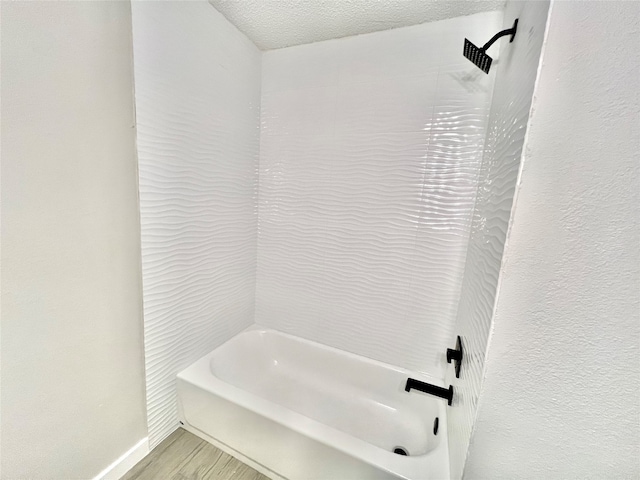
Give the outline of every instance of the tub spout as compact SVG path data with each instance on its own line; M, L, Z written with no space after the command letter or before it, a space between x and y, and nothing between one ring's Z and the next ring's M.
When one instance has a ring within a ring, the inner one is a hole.
M449 406L452 405L453 393L453 387L451 384L448 389L426 383L412 378L408 378L405 387L405 391L408 392L412 389L418 390L423 392L429 394L442 398L447 399Z

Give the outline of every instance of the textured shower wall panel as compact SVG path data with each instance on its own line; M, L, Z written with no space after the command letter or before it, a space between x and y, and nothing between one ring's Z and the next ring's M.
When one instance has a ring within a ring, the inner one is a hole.
M500 48L493 46L489 53L497 52L495 66L497 72L487 135L486 148L482 162L462 287L455 329L455 333L462 336L465 358L460 378L456 379L452 369L447 370L447 382L454 385L456 396L454 407L448 410L449 447L452 479L461 478L476 413L476 408L482 382L484 363L500 269L528 119L544 35L549 2L522 2L510 1L506 8L503 28L510 28L515 18L519 18L518 32L513 43L502 40ZM490 37L468 36L471 41L481 44Z
M253 322L255 281L257 218L257 168L259 145L260 51L209 4L204 2L132 2L133 22L143 271L148 423L152 448L177 426L175 374Z
M256 323L382 361L442 377L445 349L452 344L455 319L493 85L493 75L486 75L462 57L462 39L465 34L485 39L501 27L502 13L491 12L457 19L271 51L263 54L258 255L256 298Z

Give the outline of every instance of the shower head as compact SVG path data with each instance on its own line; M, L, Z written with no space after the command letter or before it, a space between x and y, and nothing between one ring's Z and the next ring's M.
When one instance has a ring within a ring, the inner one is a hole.
M490 56L485 53L484 49L478 47L465 38L464 45L464 56L477 66L479 68L487 74L488 74L491 66L492 60Z
M464 56L468 59L488 75L492 62L492 58L485 51L499 38L506 35L511 35L510 42L513 42L517 29L518 19L516 19L512 28L499 32L495 35L481 48L478 47L471 42L466 37L465 39L463 52Z

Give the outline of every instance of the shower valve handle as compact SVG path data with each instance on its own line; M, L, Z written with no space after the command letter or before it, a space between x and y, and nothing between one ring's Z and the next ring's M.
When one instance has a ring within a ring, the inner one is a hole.
M452 360L459 361L461 358L461 353L460 351L448 348L447 351L447 363L451 363Z
M454 361L455 368L456 378L459 378L460 374L460 369L463 357L463 350L462 346L461 337L457 335L456 349L452 349L448 348L446 353L447 363Z

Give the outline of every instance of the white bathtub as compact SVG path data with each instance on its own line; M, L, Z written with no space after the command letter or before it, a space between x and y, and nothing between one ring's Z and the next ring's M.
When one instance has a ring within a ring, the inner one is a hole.
M439 385L441 381L275 331L253 327L230 340L178 374L178 397L181 420L186 428L272 478L346 480L367 479L449 479L445 400L415 391L405 392L404 387L408 376ZM403 447L410 456L402 456L392 452L397 447ZM434 435L434 421L438 417L439 431Z

